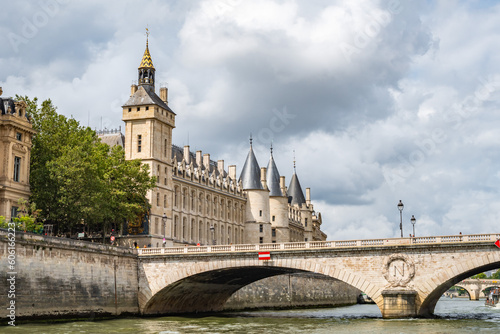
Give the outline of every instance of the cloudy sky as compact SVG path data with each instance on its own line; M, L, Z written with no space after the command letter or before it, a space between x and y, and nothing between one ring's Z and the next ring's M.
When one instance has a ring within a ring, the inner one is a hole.
M201 1L87 1L46 0L42 1L11 1L3 4L0 14L0 82L5 96L24 95L41 99L51 98L60 112L96 129L122 127L121 106L128 98L145 46L145 26L150 30L149 44L158 82L169 87L169 105L178 114L173 143L211 154L212 160L224 159L227 165L235 163L240 171L248 150L248 137L252 132L257 159L262 167L267 165L271 140L280 173L289 181L293 171L294 149L297 163L296 170L303 188L311 187L315 210L322 212L323 226L329 240L396 237L400 235L398 201L404 202L403 220L405 237L411 232L410 217L415 214L417 236L500 232L500 3L493 1L313 1L223 0Z

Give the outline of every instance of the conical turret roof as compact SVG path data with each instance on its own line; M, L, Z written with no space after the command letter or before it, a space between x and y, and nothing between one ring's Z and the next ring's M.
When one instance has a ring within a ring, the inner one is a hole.
M269 162L268 162L266 175L267 183L268 188L270 192L269 196L281 196L283 195L281 190L280 183L280 175L275 163L272 152L272 147L271 150L271 154Z
M244 190L257 189L263 189L262 184L260 180L260 168L257 161L253 151L252 145L250 145L250 149L243 167L242 171L240 175L240 180L242 181L242 185Z
M148 41L147 39L146 49L145 51L139 67L140 68L150 68L154 69L154 68L151 56L149 50L148 45Z
M306 201L299 181L296 173L294 173L290 182L288 189L289 202L293 205L296 204L302 205L302 204L306 203Z

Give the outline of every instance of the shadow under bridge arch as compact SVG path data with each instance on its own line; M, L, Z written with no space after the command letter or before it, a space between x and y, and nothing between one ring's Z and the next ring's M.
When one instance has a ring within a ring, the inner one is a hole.
M285 274L306 272L307 271L297 269L267 266L247 266L249 267L226 268L209 271L190 276L179 280L165 287L152 296L145 306L143 312L144 315L158 315L221 311L225 303L231 295L244 286L265 278Z

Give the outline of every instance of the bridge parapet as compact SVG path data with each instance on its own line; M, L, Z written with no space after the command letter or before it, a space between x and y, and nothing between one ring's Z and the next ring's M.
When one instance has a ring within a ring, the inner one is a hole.
M288 243L254 244L217 245L209 246L192 246L160 248L148 248L138 249L139 256L146 256L166 254L196 254L200 253L233 252L264 251L296 250L307 249L341 248L364 247L381 247L403 245L412 245L458 243L469 243L491 241L493 242L500 239L500 234L475 234L471 235L432 236L426 237L399 238L381 239L370 239L335 241L292 242Z

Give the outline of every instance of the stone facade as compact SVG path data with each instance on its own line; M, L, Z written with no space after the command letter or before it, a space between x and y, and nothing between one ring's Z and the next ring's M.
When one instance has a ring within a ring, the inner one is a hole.
M29 177L30 167L30 156L32 144L32 137L35 133L30 122L29 117L26 113L26 103L16 101L11 98L0 98L0 189L0 216L4 216L7 220L16 215L19 208L19 199L28 200L30 193ZM0 86L0 97L3 92Z
M130 98L123 106L123 120L125 124L124 145L127 159L139 159L150 167L150 171L157 179L157 187L147 194L151 209L141 228L139 233L120 237L120 245L129 245L136 241L141 248L146 245L153 247L182 245L189 244L193 245L259 243L299 241L326 240L326 235L321 230L321 215L315 212L310 199L310 188L307 189L307 200L305 199L295 174L290 185L294 190L293 194L287 192L284 176L280 176L276 169L269 177L277 182L266 184L266 168L250 166L260 171L253 185L258 185L258 189L245 186L245 171L237 179L236 166L231 165L226 172L223 160L213 161L209 155L200 151L193 153L188 145L182 148L172 144L172 134L175 127L175 114L168 105L168 88L160 87L159 96L155 92L155 71L147 43L143 58L138 69L138 85L132 85ZM110 143L121 142L116 134L110 138L109 134L100 134L101 139ZM273 188L281 188L276 192Z

